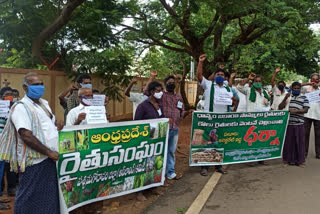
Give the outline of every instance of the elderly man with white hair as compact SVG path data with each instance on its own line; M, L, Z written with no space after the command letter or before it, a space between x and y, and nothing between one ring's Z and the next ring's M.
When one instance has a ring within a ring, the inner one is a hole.
M58 130L62 129L63 125L63 121L56 121L55 117L50 108L47 101L41 98L43 96L45 89L44 83L36 73L29 73L24 77L23 87L25 94L24 98L13 105L6 125L2 133L0 140L0 157L6 161L10 162L11 170L19 173L19 184L14 205L14 213L31 213L35 214L52 213L60 213L59 206L58 181L57 176L56 162L59 158L58 147Z
M83 125L87 124L86 117L85 108L86 106L90 106L92 104L91 101L93 97L93 94L91 89L87 88L80 88L78 92L78 98L80 102L80 104L76 107L72 109L71 110L67 115L66 126L77 125Z

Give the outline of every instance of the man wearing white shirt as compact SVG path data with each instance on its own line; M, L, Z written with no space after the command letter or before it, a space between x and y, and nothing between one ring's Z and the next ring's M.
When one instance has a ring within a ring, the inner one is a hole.
M255 74L251 73L248 78L247 78L243 81L237 86L238 91L246 95L247 103L247 112L262 111L268 111L270 108L270 99L268 93L263 89L262 88L262 80L261 76L256 76ZM245 86L249 81L250 80L254 81L251 88Z
M89 100L92 100L93 96L92 90L88 88L80 88L78 92L78 97L80 101L80 104L76 107L70 110L70 111L67 116L66 126L79 125L83 125L87 124L86 118L86 114L85 107L91 105L91 101Z
M310 104L309 112L304 115L305 119L304 128L305 126L305 144L306 148L305 149L305 155L307 158L309 148L310 132L312 124L312 122L314 126L315 140L315 147L316 159L320 159L320 102L314 103L309 100ZM310 83L304 84L305 86L302 87L302 93L306 94L312 92L316 91L320 89L318 85L319 85L319 74L317 73L313 73L315 74L312 74L310 79Z
M204 54L199 57L199 61L197 71L197 77L199 82L201 86L204 90L205 101L204 106L204 112L213 112L217 113L228 112L228 105L218 104L216 104L217 99L215 99L219 94L223 94L230 97L231 104L232 102L233 95L229 87L223 83L224 81L225 74L224 70L220 69L215 72L215 81L210 81L203 77L203 62L204 62L206 58L206 54ZM208 166L201 166L201 169L200 174L204 176L208 176ZM214 166L216 167L216 171L221 173L224 174L225 172L223 170L221 165L217 165L219 166Z
M240 92L246 95L247 103L247 112L263 111L267 111L270 110L270 99L268 93L263 89L262 88L262 77L251 73L248 78L247 78L238 85L237 88ZM245 87L245 86L249 81L250 80L254 81L253 82L252 87ZM259 164L265 164L265 162L263 161L258 161Z
M275 80L277 75L280 71L280 67L278 67L276 68L271 81L272 86L273 102L271 106L271 109L274 110L279 110L279 106L286 96L287 92L285 90L286 85L284 81L279 81L276 85ZM289 110L290 98L290 96L287 100L286 98L286 105L284 109L282 110Z
M137 83L138 81L138 77L133 77L132 80L129 85L125 90L124 92L125 94L133 104L133 120L135 117L135 113L137 108L139 104L148 99L148 91L147 89L149 84L153 81L154 81L157 75L157 71L151 71L150 73L150 77L146 85L142 87L141 92L142 93L134 92L130 92L133 85Z
M58 145L58 132L63 126L63 121L55 121L55 117L50 108L47 101L41 98L45 89L42 81L36 73L28 73L24 79L23 88L26 94L22 100L15 103L12 107L7 124L0 139L0 150L1 156L5 158L3 154L6 153L6 161L12 161L14 164L10 167L14 171L19 171L19 184L15 200L14 210L15 214L26 213L40 214L45 213L59 213L59 204L58 183L56 165L55 161L59 160ZM15 148L10 150L7 148ZM16 143L16 136L18 140Z

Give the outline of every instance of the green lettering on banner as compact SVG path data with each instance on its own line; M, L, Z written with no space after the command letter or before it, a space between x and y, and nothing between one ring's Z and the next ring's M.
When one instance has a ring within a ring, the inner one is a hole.
M74 126L68 130L64 130L59 133L59 146L60 158L57 165L59 184L62 195L60 202L62 213L71 211L77 208L90 203L139 191L153 187L163 185L165 173L165 169L168 134L168 119L159 119L155 120L135 121L123 123L113 123L107 127L90 128L90 126L81 126L81 128Z
M246 162L272 159L281 157L289 115L288 111L272 111L268 112L256 112L234 113L219 113L197 112L193 112L192 128L190 148L190 155L189 160L190 166L213 165L220 165Z

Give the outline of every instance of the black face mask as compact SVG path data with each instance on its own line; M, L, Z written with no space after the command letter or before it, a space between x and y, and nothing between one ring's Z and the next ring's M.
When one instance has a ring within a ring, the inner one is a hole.
M166 88L168 92L169 90L169 92L174 91L175 88L175 84L173 83L168 83L170 84L166 84Z

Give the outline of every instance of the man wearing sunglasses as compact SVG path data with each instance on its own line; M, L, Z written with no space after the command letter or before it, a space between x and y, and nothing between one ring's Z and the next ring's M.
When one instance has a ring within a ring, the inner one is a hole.
M58 130L62 129L63 125L63 121L56 121L55 117L50 108L47 101L41 98L43 96L45 89L43 82L36 73L28 73L24 78L23 87L25 94L24 98L20 101L16 102L12 107L7 122L0 139L0 157L11 163L11 170L20 173L19 178L19 184L14 205L14 210L16 214L23 213L59 213L59 204L58 185L56 165L55 161L59 160L58 145Z

